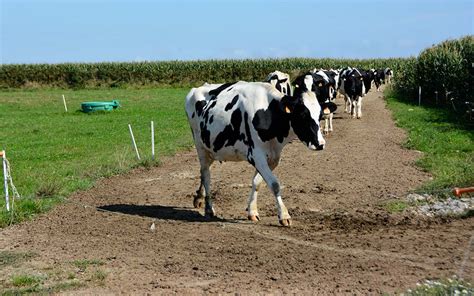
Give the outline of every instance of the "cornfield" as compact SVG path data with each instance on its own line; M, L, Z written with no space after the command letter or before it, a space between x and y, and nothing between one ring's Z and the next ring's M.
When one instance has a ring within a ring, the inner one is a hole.
M339 68L347 66L358 67L365 69L391 67L396 73L402 71L406 63L413 59L407 58L371 59L321 59L299 58L288 58L284 59L225 60L137 62L129 63L118 62L114 63L75 63L53 64L8 64L0 66L0 88L47 87L76 88L83 88L167 85L176 86L196 86L205 82L214 83L243 80L248 81L262 81L271 71L278 70L289 73L291 77L314 68Z
M444 106L449 105L449 98L455 98L461 101L474 101L474 37L473 35L454 40L448 40L429 48L423 50L417 58L406 63L402 72L396 74L395 90L400 93L404 94L407 98L416 98L419 85L422 89L422 99L424 104Z

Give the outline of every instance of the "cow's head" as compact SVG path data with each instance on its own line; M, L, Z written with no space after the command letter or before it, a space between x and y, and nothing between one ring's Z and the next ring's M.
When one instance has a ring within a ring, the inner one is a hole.
M265 82L267 82L271 84L280 92L285 95L291 95L291 89L289 75L285 73L279 71L275 71L271 73L270 73L265 80Z
M364 83L363 82L363 76L351 75L347 77L346 77L344 81L344 90L345 88L347 94L353 99L354 99L358 96L362 96L363 94Z
M299 139L311 150L322 150L325 146L325 141L320 130L320 121L322 114L320 105L314 93L316 87L313 78L312 74L306 74L297 78L294 82L294 96L284 96L281 101L281 104L284 111L289 116L292 128Z

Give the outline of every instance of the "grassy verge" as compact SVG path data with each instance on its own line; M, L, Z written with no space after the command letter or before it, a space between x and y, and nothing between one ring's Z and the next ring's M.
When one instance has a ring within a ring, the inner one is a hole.
M408 139L405 145L407 148L419 150L423 152L423 157L416 162L421 168L431 173L434 178L429 182L423 185L420 191L436 194L448 191L444 190L450 188L457 186L461 187L474 185L474 134L472 130L468 130L465 125L460 124L458 118L449 110L436 109L411 105L398 99L396 94L387 94L387 104L392 111L397 125L408 131Z
M0 91L0 149L6 149L11 166L13 180L22 198L16 201L13 216L6 212L3 193L0 202L0 227L21 221L48 210L69 194L77 190L89 188L99 178L113 175L124 172L138 165L155 165L161 156L173 154L176 150L192 146L192 139L184 112L184 98L188 89L162 88L164 89L128 89L82 90L78 91L68 90ZM94 114L85 114L79 111L81 101L105 101L118 99L123 107L111 112L101 112ZM128 127L129 122L132 126L143 161L138 163L133 153ZM150 121L155 121L157 161L151 161ZM62 101L62 93L66 97L69 112L65 113Z
M31 261L35 254L18 253L9 251L0 251L0 259L2 259L0 267L0 295L16 295L31 294L38 295L55 294L66 291L76 290L81 287L100 286L104 286L107 279L108 273L106 267L106 262L98 259L79 259L69 262L56 262L51 266L44 266L40 267L36 266Z

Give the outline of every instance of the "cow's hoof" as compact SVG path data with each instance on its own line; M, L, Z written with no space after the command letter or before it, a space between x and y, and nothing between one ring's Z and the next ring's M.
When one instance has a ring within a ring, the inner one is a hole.
M358 116L357 119L361 119L361 116Z
M202 208L204 204L204 199L200 197L195 197L193 201L193 204L195 208Z
M217 216L213 208L209 209L206 209L205 212L205 217L212 219L217 217Z
M249 215L248 217L248 221L249 220L253 222L257 222L261 220L260 219L258 215Z
M283 226L287 227L291 226L291 219L281 219L283 220L279 220L279 223Z

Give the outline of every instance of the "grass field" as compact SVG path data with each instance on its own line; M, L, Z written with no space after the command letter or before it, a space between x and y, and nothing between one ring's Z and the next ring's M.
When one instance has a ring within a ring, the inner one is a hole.
M13 222L21 221L36 213L44 211L75 190L84 189L92 186L97 178L118 174L138 165L153 165L151 154L150 120L155 122L156 137L155 141L157 158L174 153L178 148L189 147L193 142L184 111L184 98L188 89L162 88L164 89L117 89L72 91L64 90L0 91L0 127L1 133L0 148L6 149L11 166L13 179L22 199L17 201ZM95 114L86 114L79 111L81 101L105 101L117 99L123 107L111 112L102 112ZM129 122L132 126L142 158L142 163L137 161L132 149L128 126ZM4 226L11 222L12 217L6 213L3 197L0 202L1 211L0 226ZM62 101L62 93L66 96L69 112L65 112Z
M387 100L389 107L393 112L397 125L407 130L409 135L405 146L411 149L415 149L424 153L423 157L417 163L420 167L434 175L433 180L425 184L419 191L435 193L440 195L455 186L473 186L474 182L474 133L450 110L421 107L396 100L396 95L390 94Z

